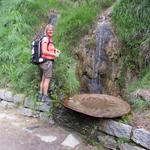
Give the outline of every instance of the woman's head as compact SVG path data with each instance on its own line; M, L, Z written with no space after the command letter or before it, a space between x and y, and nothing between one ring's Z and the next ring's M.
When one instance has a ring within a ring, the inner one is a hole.
M45 29L45 35L49 37L52 37L53 35L53 26L50 24L48 24Z

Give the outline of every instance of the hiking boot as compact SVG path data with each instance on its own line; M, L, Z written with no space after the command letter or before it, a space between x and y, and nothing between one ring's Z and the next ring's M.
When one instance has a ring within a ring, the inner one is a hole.
M51 104L51 100L48 95L43 95L42 100L42 102L47 103L45 104L49 105Z
M39 93L37 97L37 100L41 102L42 100L43 94Z

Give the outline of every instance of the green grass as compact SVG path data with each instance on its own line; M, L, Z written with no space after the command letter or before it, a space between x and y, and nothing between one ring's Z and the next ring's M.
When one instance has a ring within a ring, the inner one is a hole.
M54 72L54 79L52 84L55 90L53 94L56 98L59 93L63 93L65 95L70 95L77 92L79 88L79 84L76 78L75 71L75 62L72 53L73 47L79 44L80 39L86 34L91 27L93 23L93 21L103 8L108 6L112 4L113 0L83 0L80 5L78 1L76 3L71 0L66 0L62 1L58 0L25 0L0 0L0 8L0 38L1 42L0 49L0 88L8 87L18 92L22 92L32 96L38 91L40 78L39 74L39 70L37 66L35 66L30 63L31 53L31 42L33 38L38 32L38 31L48 20L50 10L56 10L60 16L55 31L54 39L56 47L64 52L56 62Z
M139 78L138 81L136 81L128 86L128 92L132 92L137 90L140 89L149 89L150 87L150 72L148 67L147 69L145 69L139 74Z
M147 109L149 109L150 103L142 99L133 99L129 101L131 102L130 103L134 112L142 112Z
M127 124L130 124L132 121L132 117L134 117L130 114L123 116L119 119L119 122Z
M120 40L122 44L122 48L120 50L120 56L122 63L123 61L121 72L122 70L121 75L119 81L122 88L125 84L125 77L124 75L128 68L129 69L133 71L131 72L135 72L135 74L140 75L140 72L142 72L142 70L150 67L150 57L148 57L148 54L150 54L149 48L150 46L149 42L150 40L150 33L149 35L150 27L150 20L149 16L150 12L149 5L150 7L150 1L148 0L119 0L114 7L114 9L112 15L112 21ZM149 71L148 71L146 76L146 73L144 78L144 76L136 83L133 86L141 88L146 87L150 87L148 86L149 82ZM147 50L146 52L143 50Z

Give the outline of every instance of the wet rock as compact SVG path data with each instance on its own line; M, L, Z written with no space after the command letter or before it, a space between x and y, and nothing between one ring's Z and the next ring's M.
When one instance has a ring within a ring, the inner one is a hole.
M123 144L122 144L119 146L120 150L146 150L146 149L136 146L130 145L132 144L125 143Z
M102 120L100 123L100 125L99 130L104 132L110 135L111 135L122 138L130 139L132 128L130 125L128 125L121 123L111 120Z
M138 129L134 129L133 131L132 140L138 144L139 144L148 149L150 149L150 132L142 128Z
M69 99L64 101L64 106L71 109L76 111L79 112L84 113L84 114L96 117L114 118L115 117L121 116L127 114L131 110L130 105L126 102L116 97L102 94L79 94L81 95L76 95Z

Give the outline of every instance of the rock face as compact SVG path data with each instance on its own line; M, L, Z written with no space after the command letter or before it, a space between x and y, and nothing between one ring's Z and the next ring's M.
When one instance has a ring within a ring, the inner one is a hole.
M81 41L80 47L76 49L74 53L77 60L77 63L76 72L80 82L81 92L86 93L103 93L116 96L120 94L120 92L119 87L117 82L119 75L120 65L118 57L119 42L115 34L111 24L111 9L109 9L103 13L99 18L98 22L89 33L89 34L84 37Z
M130 110L130 105L124 101L116 97L102 94L82 94L80 95L76 95L73 97L69 99L64 101L64 106L76 111L92 116L97 117L102 117L111 118L121 116L127 114L131 109Z

